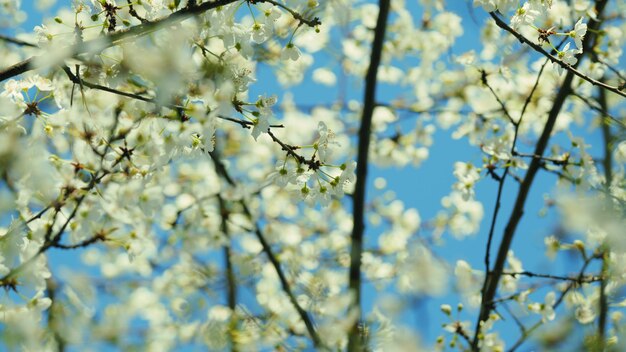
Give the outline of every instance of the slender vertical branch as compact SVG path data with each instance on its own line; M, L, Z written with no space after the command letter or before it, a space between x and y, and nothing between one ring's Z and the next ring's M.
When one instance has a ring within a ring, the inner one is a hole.
M229 335L231 347L231 351L235 352L239 350L237 346L235 337L236 321L235 311L237 302L237 288L236 277L235 277L231 251L232 242L229 235L228 228L229 211L222 196L218 195L217 197L219 205L221 223L220 221L220 228L222 232L228 239L228 243L223 248L226 273L227 290L226 294L227 304L231 311L231 315L229 327Z
M583 57L580 57L573 70L568 70L560 88L557 93L542 133L537 142L534 153L538 158L533 158L530 163L526 174L519 188L518 193L504 231L493 270L486 275L482 296L480 312L475 327L475 333L472 343L472 351L479 351L479 341L482 335L481 330L483 322L487 320L494 307L493 302L509 251L518 225L524 213L525 204L536 175L540 169L542 157L547 147L558 116L567 98L572 90L571 86L575 73L575 69L580 63ZM592 49L596 31L600 25L599 21L591 20L589 24L590 29L583 43L583 52L588 54ZM600 19L607 0L597 0L595 5L596 11ZM496 21L500 20L494 12L490 14Z
M47 323L50 330L56 343L56 347L58 352L64 352L66 349L67 342L64 337L60 334L59 330L60 319L57 315L57 313L61 313L62 308L57 301L57 295L58 285L53 279L49 278L50 279L46 279L46 292L48 297L52 301L51 305L47 311L48 315Z
M373 111L375 107L375 101L377 81L377 73L381 58L390 4L390 0L379 0L379 12L376 25L368 70L366 75L363 110L358 138L358 153L357 158L356 181L353 200L353 228L351 236L351 260L349 272L349 288L354 297L354 307L360 310L361 298L361 257L363 250L364 219L368 160L371 129ZM352 327L349 336L348 351L359 351L363 350L362 342L359 333L359 321L361 315L359 311L359 318Z
M598 89L598 102L602 111L601 117L601 129L603 137L604 156L603 161L603 166L605 178L605 191L610 195L610 188L612 181L612 138L609 121L607 117L608 108L607 104L606 93L603 89ZM600 290L598 324L598 335L599 349L604 350L605 346L606 326L608 311L608 300L606 292L609 260L608 255L608 249L605 245L602 251L602 260ZM611 202L609 197L608 202Z

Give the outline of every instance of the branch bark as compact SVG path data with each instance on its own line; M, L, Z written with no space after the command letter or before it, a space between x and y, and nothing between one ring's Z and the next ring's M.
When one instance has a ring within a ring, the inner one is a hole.
M364 220L368 159L373 111L376 105L375 101L377 81L377 73L381 58L390 4L390 0L379 0L379 10L368 70L366 76L363 111L358 138L358 147L356 179L353 201L353 228L351 236L351 262L349 272L349 291L354 294L354 305L359 311L358 318L349 333L348 346L348 351L359 351L364 350L363 342L359 333L361 294L361 257L363 250Z
M608 107L606 93L601 89L599 89L598 102L601 108L601 126L603 138L604 155L603 162L603 166L605 178L605 191L610 194L610 189L613 177L612 172L613 163L612 158L612 148L611 148L613 137L608 119ZM599 349L604 350L606 346L605 342L606 334L607 319L609 311L607 292L606 291L609 272L609 253L608 248L604 248L602 255L601 278L600 288L598 324L598 335ZM612 202L609 197L608 202Z
M226 296L227 304L231 311L231 315L229 327L229 336L231 348L231 351L235 352L239 350L236 339L236 328L237 324L235 311L237 302L237 285L232 257L232 240L231 240L227 225L230 213L222 196L218 194L217 198L220 211L220 229L224 235L228 238L228 243L223 247L224 253L226 283L227 282Z

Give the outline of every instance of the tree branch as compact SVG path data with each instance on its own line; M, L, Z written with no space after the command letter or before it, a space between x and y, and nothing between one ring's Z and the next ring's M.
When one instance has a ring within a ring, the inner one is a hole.
M570 281L578 284L585 283L597 282L603 279L599 276L593 275L584 276L580 274L574 277L556 275L535 273L527 271L522 271L520 272L503 272L502 275L514 277L521 276L542 278L549 279L565 281Z
M604 151L603 166L605 178L605 193L612 194L610 189L613 177L612 170L613 164L611 144L613 139L609 122L605 117L608 117L608 110L606 93L602 89L598 89L598 102L600 106L601 114L601 127L603 139L603 143ZM602 258L600 290L598 324L598 338L600 351L605 349L605 342L607 319L609 310L607 292L607 288L609 269L609 248L605 245L602 249Z
M365 81L364 104L358 138L358 149L356 175L356 182L353 199L353 227L351 235L351 261L349 271L349 288L354 297L353 306L359 309L358 319L353 325L349 334L348 345L348 351L361 351L365 349L359 333L359 328L361 296L361 258L363 250L363 239L365 226L364 221L368 159L373 111L376 105L376 92L378 67L381 59L390 5L390 0L379 0L379 10L371 52L370 61Z
M0 34L0 39L1 41L5 41L12 44L23 46L32 47L36 48L38 45L25 41L15 38Z
M231 249L232 243L228 230L228 226L227 224L230 213L226 206L226 203L222 196L218 194L217 197L220 213L220 229L227 238L229 242L223 246L224 253L224 257L226 272L226 284L227 282L226 296L227 304L231 311L231 314L229 326L229 335L231 347L231 351L235 352L238 351L236 340L236 335L235 331L237 322L235 312L237 301L237 284L233 266Z

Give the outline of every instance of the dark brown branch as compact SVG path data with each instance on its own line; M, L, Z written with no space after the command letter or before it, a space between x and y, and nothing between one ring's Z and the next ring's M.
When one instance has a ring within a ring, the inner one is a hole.
M22 46L33 47L35 48L39 46L38 45L25 41L15 38L0 34L0 40L3 41L13 44Z
M308 164L307 159L300 155L295 152L295 147L293 146L288 145L279 139L268 129L268 134L272 139L274 142L280 145L283 151L286 151L288 156L291 156L295 158L298 163L303 164Z
M133 17L137 19L142 23L145 23L149 21L139 15L136 11L131 0L127 0L129 14Z
M514 121L514 120L508 111L504 103L493 89L489 83L487 77L488 76L486 71L481 69L480 71L481 73L481 81L490 91L494 97L501 107L502 110L509 121L515 127L518 123Z
M231 351L235 352L238 351L235 332L236 326L236 315L235 313L237 301L237 285L232 258L231 247L232 241L229 234L228 227L229 211L227 208L225 200L218 194L217 196L220 213L220 229L229 242L223 247L226 272L226 296L227 304L231 311L231 317L228 331L231 345Z
M153 98L143 96L138 94L125 92L120 90L97 84L91 83L80 78L78 76L71 72L70 68L65 65L62 68L68 77L73 83L85 86L89 88L103 91L122 96L142 101L157 104ZM164 105L170 108L175 109L182 108L181 106L173 105Z
M578 284L596 282L603 280L600 276L588 275L589 276L580 275L580 274L574 277L535 273L527 271L523 271L521 272L503 272L502 275L505 276L517 277L518 276L524 276L534 278L541 278L557 280L574 282Z
M217 115L218 118L232 122L236 123L242 126L242 128L250 129L254 126L254 125L255 124L250 121L240 119L236 119L234 118L221 115ZM273 125L268 126L271 128L284 128L284 124L277 124Z
M161 104L156 101L155 98L143 96L139 94L126 92L116 89L86 81L71 72L70 68L64 65L63 69L68 77L73 83L82 85L92 89L100 90L121 96L150 103L166 107L175 110L184 110L184 106L173 104ZM218 118L236 123L247 129L251 128L254 124L250 121L238 119L221 115L217 115ZM284 128L284 124L275 124L269 126L272 128Z
M594 53L593 59L598 62L602 64L607 67L607 68L618 76L622 81L626 82L626 76L625 76L617 69L603 60L596 54Z
M516 152L512 154L515 156L531 158L535 159L539 159L544 162L548 162L555 165L578 165L578 163L570 161L568 156L567 158L561 159L554 158L536 155L533 154L521 153Z
M52 224L49 225L49 229L44 236L44 242L43 244L34 255L20 263L17 267L11 269L10 271L0 278L0 284L3 283L17 275L29 265L33 263L40 255L59 244L59 242L66 228L76 215L80 206L86 197L104 175L108 174L105 170L99 178L93 177L89 185L82 190L84 193L76 199L74 208L71 213L67 216L66 220L53 236L52 234L53 228ZM41 216L48 209L54 209L55 211L53 219L56 221L56 217L60 212L60 205L55 206L50 206L45 208L37 215L29 220L29 222ZM71 195L67 194L63 197L63 202Z
M52 333L56 345L56 349L58 352L62 352L66 351L67 341L64 336L60 333L62 324L59 323L62 317L58 317L59 314L63 312L62 304L57 301L58 285L52 278L46 279L46 295L51 301L51 305L47 311L48 318L47 319L47 326Z
M574 92L572 95L578 98L584 102L588 107L597 112L601 114L603 118L607 118L613 121L621 126L621 127L626 128L626 124L615 117L609 114L607 109L603 109L603 108L596 105L589 99L579 94ZM602 126L604 126L606 122L602 121Z
M86 247L92 244L102 241L106 241L106 236L101 232L94 234L93 236L82 241L71 245L67 245L59 243L55 243L54 242L53 247L61 249L76 249Z
M368 158L371 133L371 128L373 111L376 105L377 74L382 54L390 4L390 0L379 0L379 10L371 52L370 62L365 80L365 89L362 115L358 138L358 149L356 175L356 182L353 199L353 227L351 235L351 261L349 271L349 288L354 297L353 307L359 310L358 319L353 325L349 333L348 350L360 352L366 348L359 333L361 296L361 267L363 248L363 239L365 227L364 223Z
M612 170L613 166L612 151L612 145L613 139L609 123L604 116L608 116L608 110L606 93L601 89L599 89L597 99L600 106L601 118L601 127L603 139L603 149L604 155L603 162L603 166L605 178L605 185L604 189L607 194L612 194L610 189L613 177ZM609 249L605 246L602 247L602 262L601 273L602 279L600 284L600 288L598 324L598 340L600 344L600 350L604 350L605 346L605 342L607 319L609 310L607 292L607 279L609 272Z

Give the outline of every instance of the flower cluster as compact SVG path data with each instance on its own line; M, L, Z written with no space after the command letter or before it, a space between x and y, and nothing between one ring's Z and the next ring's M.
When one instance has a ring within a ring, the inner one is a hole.
M327 125L323 122L319 122L318 127L319 138L309 147L313 150L311 157L305 158L295 152L296 149L301 149L302 147L283 145L287 152L286 158L277 162L275 171L270 174L269 179L279 187L290 185L295 186L293 192L295 197L310 204L319 203L323 205L329 205L332 196L342 197L346 189L350 189L354 184L356 178L355 174L356 162L344 163L338 166L329 164L333 150L340 146L335 140L333 131L328 129Z

